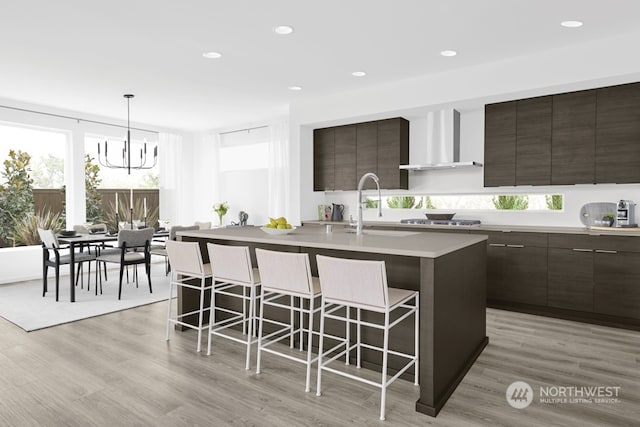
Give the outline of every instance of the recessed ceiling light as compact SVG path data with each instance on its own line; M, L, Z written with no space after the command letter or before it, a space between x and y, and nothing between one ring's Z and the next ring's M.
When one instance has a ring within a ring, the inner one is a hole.
M276 34L283 35L287 35L293 33L294 30L292 26L285 25L274 26L273 30Z
M354 76L357 77L361 77L366 76L366 72L362 71L356 71L351 73L353 77Z
M444 50L440 52L441 55L447 57L452 57L457 55L457 51L451 50Z
M569 21L565 21L561 22L561 26L568 28L577 28L582 26L584 22L572 20L567 20Z
M202 55L204 58L211 59L216 59L221 57L223 55L221 54L222 53L210 51L212 52L206 52L202 53Z
M302 87L300 86L289 86L288 89L292 91L301 91L302 89Z

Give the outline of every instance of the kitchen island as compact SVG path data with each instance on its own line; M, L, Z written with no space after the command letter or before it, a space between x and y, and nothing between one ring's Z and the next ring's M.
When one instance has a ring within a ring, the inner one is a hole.
M388 230L366 230L362 236L342 229L328 233L317 227L302 227L287 235L270 235L255 227L230 227L217 229L179 232L177 237L184 241L195 241L200 243L204 260L207 260L206 242L251 246L252 262L256 265L254 251L256 247L274 250L309 253L313 275L317 273L315 258L316 254L356 259L385 260L389 286L420 291L420 354L419 361L420 397L416 404L416 410L435 417L489 341L486 332L486 236ZM394 330L390 346L401 351L412 351L413 321L400 322ZM198 306L198 295L185 291L178 293L178 311L185 314ZM363 367L379 369L379 352L363 352ZM371 331L363 332L363 340L378 344L381 337ZM390 360L390 373L394 366Z

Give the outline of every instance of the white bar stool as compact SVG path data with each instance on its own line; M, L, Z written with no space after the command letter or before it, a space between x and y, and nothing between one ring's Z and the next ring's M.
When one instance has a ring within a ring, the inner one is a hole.
M208 327L203 325L204 312L211 309L204 307L205 292L213 287L213 280L211 280L211 285L207 285L207 279L212 279L211 264L203 264L200 248L198 242L187 242L167 240L166 245L167 253L171 267L171 274L169 291L166 333L166 340L169 341L170 324L174 323L189 328L197 330L197 352L201 352L201 341L202 331ZM185 313L172 316L171 311L173 291L174 287L182 287L190 289L198 290L200 294L200 301L198 309ZM182 320L184 318L198 313L198 325L193 325ZM200 285L189 284L188 280L199 279Z
M267 352L306 365L306 380L305 391L310 392L310 383L311 367L318 357L312 358L313 326L313 315L319 311L319 307L314 306L314 299L320 296L320 288L318 278L312 277L308 254L304 253L290 253L256 249L256 256L261 277L261 295L259 321L257 364L256 374L261 374L261 352ZM274 348L273 345L289 338L291 348L296 333L300 333L300 347L302 351L304 338L303 334L307 334L307 353L304 359ZM265 318L265 306L285 309L290 311L289 323ZM277 329L264 336L264 323L275 325ZM278 301L284 297L290 296L290 305ZM298 312L300 319L296 329L294 312ZM299 307L294 304L295 298L299 298L300 302ZM307 328L304 327L304 315L307 315Z
M246 360L245 369L250 369L250 355L251 345L257 342L255 323L257 288L260 284L260 275L257 268L252 268L249 248L244 246L231 246L206 243L212 269L214 285L211 295L211 317L209 328L207 354L211 355L211 347L212 335L223 337L246 345ZM216 305L216 296L226 296L240 299L242 303L242 312ZM227 330L242 324L242 331L246 338L239 338ZM242 288L242 293L233 292L236 288Z
M386 388L413 365L414 367L414 383L418 386L419 318L419 292L388 287L384 261L354 260L317 255L318 269L322 293L317 388L317 396L321 396L321 376L323 371L331 372L381 388L380 419L385 420ZM357 368L361 367L361 351L362 347L382 352L382 375L379 383L328 366L344 354L349 354L355 347L357 354ZM323 353L325 319L333 319L345 321L348 325L355 322L357 330L356 344L346 344L343 350L334 353L347 342L341 343ZM389 349L389 333L394 326L413 314L415 322L414 354L407 354ZM361 330L363 326L383 330L383 348L377 347L361 342ZM407 363L392 377L388 379L387 368L389 354L407 359ZM384 320L382 324L361 320L361 310L384 313ZM390 314L396 310L404 311L391 323ZM350 308L357 309L357 316L355 320L349 317ZM346 306L346 317L338 315L337 311ZM329 358L323 361L324 356Z

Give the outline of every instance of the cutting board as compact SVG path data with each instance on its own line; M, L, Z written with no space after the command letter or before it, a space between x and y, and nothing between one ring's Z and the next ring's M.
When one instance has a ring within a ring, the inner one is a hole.
M582 206L580 210L580 220L584 226L591 228L595 228L594 225L596 220L598 221L602 220L604 214L608 213L615 214L617 209L617 204L614 202L595 202L591 203L588 203ZM607 228L606 226L601 228Z

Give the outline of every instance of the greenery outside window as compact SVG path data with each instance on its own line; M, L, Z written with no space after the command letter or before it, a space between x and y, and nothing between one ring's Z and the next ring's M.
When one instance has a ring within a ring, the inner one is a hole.
M564 204L564 196L560 194L485 194L481 195L395 195L382 197L382 209L418 209L469 210L524 211L562 211ZM377 208L377 198L367 197L365 204L367 208Z
M0 124L0 247L35 244L39 242L36 233L37 226L55 229L64 228L64 213L52 212L48 197L62 198L65 180L64 173L65 151L67 136L66 132L9 124Z

